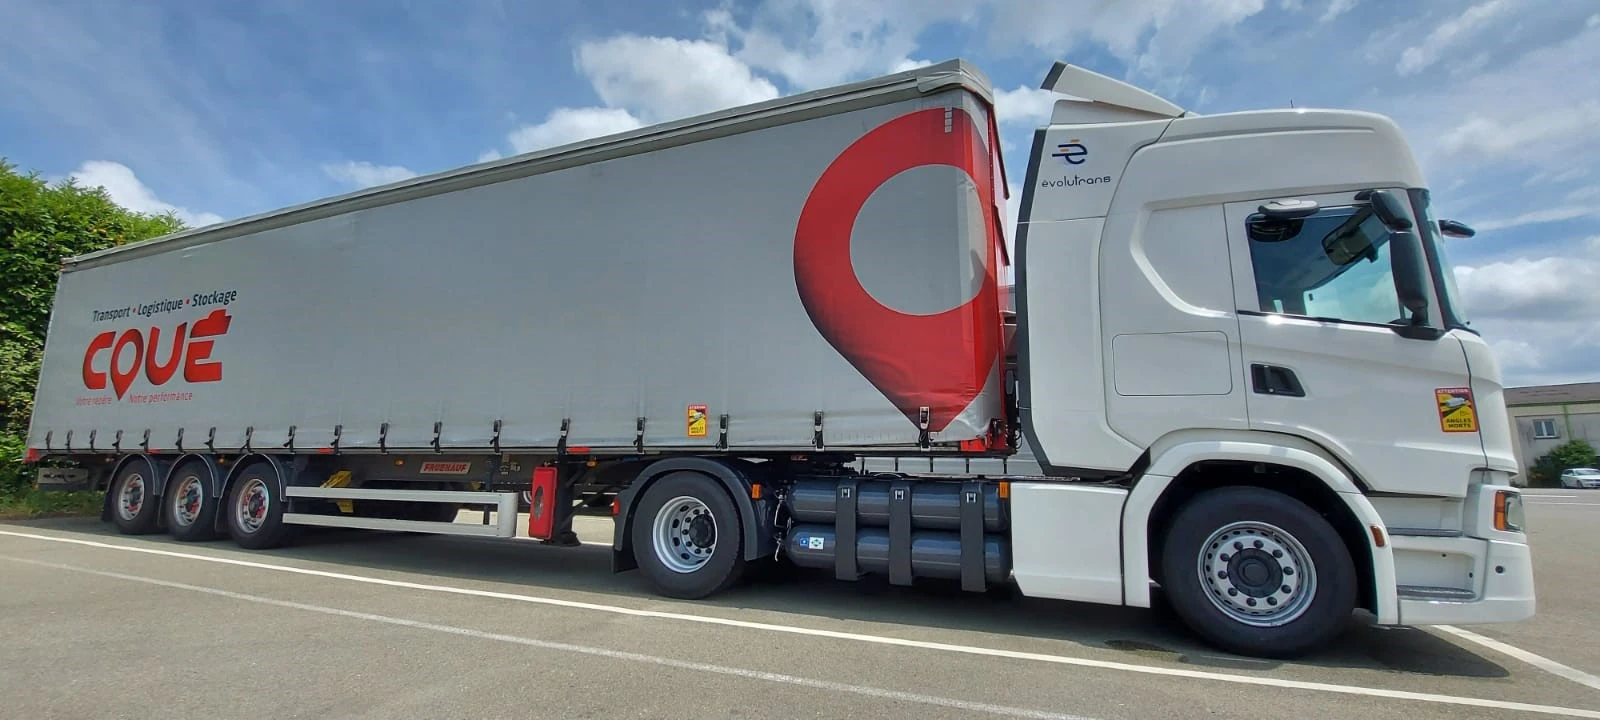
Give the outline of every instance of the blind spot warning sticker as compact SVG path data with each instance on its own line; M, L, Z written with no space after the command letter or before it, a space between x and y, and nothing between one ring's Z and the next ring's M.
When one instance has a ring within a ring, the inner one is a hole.
M1464 387L1435 389L1436 398L1442 431L1447 433L1458 432L1475 432L1479 430L1471 389Z
M687 436L692 437L705 437L707 433L708 406L704 405L692 405L687 408Z

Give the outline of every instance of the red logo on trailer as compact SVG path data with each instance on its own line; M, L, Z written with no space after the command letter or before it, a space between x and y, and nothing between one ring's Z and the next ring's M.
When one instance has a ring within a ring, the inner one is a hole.
M996 267L1002 248L996 199L998 169L973 117L960 108L937 108L913 112L886 122L855 141L823 172L807 199L797 224L794 252L796 282L802 302L822 335L914 423L922 406L930 408L930 431L941 431L981 393L1001 353L1001 321ZM912 168L931 165L953 166L965 172L972 180L988 217L985 226L989 249L981 291L965 304L933 315L911 315L885 306L870 295L854 272L850 250L853 226L870 195L891 178Z
M161 359L159 351L162 341L162 328L153 326L148 329L148 336L138 328L102 332L90 342L84 356L82 371L83 384L90 390L104 390L109 383L118 399L123 398L136 378L143 374L147 381L156 386L164 385L181 371L183 381L190 383L219 382L222 378L222 362L208 360L215 342L211 338L227 334L231 320L225 309L218 309L194 323L191 331L188 322L180 323L172 333L166 357ZM102 356L109 356L104 366L100 365Z

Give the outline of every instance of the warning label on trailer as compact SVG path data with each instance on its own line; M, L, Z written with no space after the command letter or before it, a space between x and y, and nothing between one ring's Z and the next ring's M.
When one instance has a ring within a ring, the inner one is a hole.
M1435 389L1436 397L1442 432L1478 432L1478 426L1471 389L1463 387Z
M687 408L686 427L688 437L705 437L707 433L708 406L704 405L692 405Z

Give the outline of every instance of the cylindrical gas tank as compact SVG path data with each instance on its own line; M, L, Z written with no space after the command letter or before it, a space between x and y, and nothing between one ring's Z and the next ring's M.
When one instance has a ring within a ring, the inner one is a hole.
M911 506L911 523L913 528L958 530L960 526L960 502L963 483L956 482L920 481L908 484ZM805 479L794 483L786 501L790 513L797 522L835 524L835 506L839 483L830 479ZM857 485L857 524L861 527L887 527L889 523L890 481L864 480ZM983 483L981 490L985 532L1002 532L1007 529L1008 521L995 483Z
M912 575L916 577L947 579L961 579L961 544L959 533L936 531L917 531L912 533L911 557ZM806 524L793 527L785 543L787 556L796 566L820 569L834 568L837 543L833 526ZM889 570L889 534L885 528L860 528L857 532L857 566L864 572L886 575ZM1000 534L986 534L983 541L985 574L990 585L1008 581L1010 570L1009 542Z

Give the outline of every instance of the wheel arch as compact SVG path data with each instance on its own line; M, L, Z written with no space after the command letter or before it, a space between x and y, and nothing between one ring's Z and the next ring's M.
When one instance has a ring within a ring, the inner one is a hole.
M150 480L150 496L159 500L164 494L166 475L170 468L167 461L152 455L139 453L121 456L113 466L107 480L106 492L103 498L101 520L109 522L112 518L113 498L116 480L127 467L135 463L143 463Z
M215 457L199 453L188 453L174 459L164 474L162 482L163 488L173 480L180 469L191 462L204 466L206 473L205 479L214 498L222 498L226 477Z
M225 475L218 497L226 503L227 496L234 484L245 471L254 465L263 464L271 467L277 482L277 489L281 497L286 497L286 490L290 483L293 469L276 456L260 453L254 453L239 457ZM219 532L226 532L228 510L225 504L216 517L216 527Z
M767 515L767 498L753 499L751 489L763 476L762 469L756 464L741 460L724 458L681 457L662 460L650 464L641 470L632 482L617 495L617 520L614 524L613 555L613 570L620 572L637 568L632 551L633 509L642 493L659 478L677 472L692 472L715 479L728 494L740 516L745 560L755 560L774 552L773 531L761 519Z
M1393 552L1386 541L1381 547L1374 542L1371 528L1384 531L1384 523L1362 490L1359 480L1326 451L1298 437L1263 433L1230 433L1176 437L1152 448L1150 469L1135 482L1124 508L1123 529L1124 596L1127 605L1149 607L1153 568L1159 567L1159 552L1167 521L1186 500L1206 490L1230 486L1252 486L1272 490L1301 501L1326 518L1343 539L1356 566L1359 584L1358 605L1374 613L1381 624L1398 621Z

